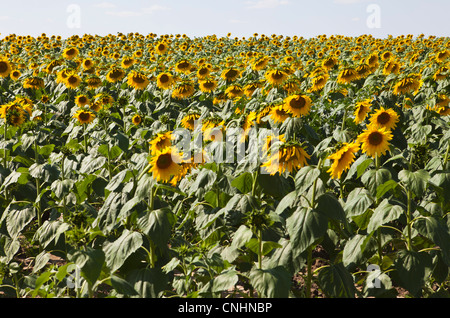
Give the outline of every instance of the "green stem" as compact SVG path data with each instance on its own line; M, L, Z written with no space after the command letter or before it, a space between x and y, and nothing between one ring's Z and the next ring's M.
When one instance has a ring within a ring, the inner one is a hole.
M86 155L88 151L87 141L86 128L86 124L83 124L83 130L84 144L84 148Z
M7 166L7 149L6 145L7 139L7 128L8 124L6 119L5 118L4 133L4 139L5 143L4 154L4 165L3 163L5 170Z
M307 249L307 275L305 284L306 292L306 298L311 298L311 294L312 276L312 246L309 246Z
M345 128L345 123L347 116L347 109L345 106L344 113L341 126L341 130L344 130Z
M259 269L262 269L262 232L260 228L258 231L258 263Z
M412 224L411 219L411 208L412 196L412 192L410 188L408 188L407 191L407 209L406 213L407 223L407 248L410 252L412 250L411 235L411 228ZM409 164L409 171L412 171L413 162L414 156L412 152L411 153Z
M317 182L318 178L316 178L313 184L312 194L311 203L311 208L314 208L315 204L315 200L316 192ZM323 162L322 158L320 158L318 163L317 167L320 171Z
M41 213L41 204L39 196L40 196L41 188L40 180L37 177L35 181L36 183L36 188L37 202L36 211L39 228L42 224ZM38 164L39 162L38 147L37 143L37 139L34 140L35 156L35 163Z
M443 167L443 169L446 169L446 165L448 160L450 147L450 143L449 141L447 148L444 158Z

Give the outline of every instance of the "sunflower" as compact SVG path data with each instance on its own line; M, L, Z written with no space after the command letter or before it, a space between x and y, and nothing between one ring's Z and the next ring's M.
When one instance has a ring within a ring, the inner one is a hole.
M285 110L284 104L282 104L280 105L272 106L272 107L269 114L270 114L271 119L276 123L283 123L286 119L290 117L289 113Z
M329 156L328 159L333 160L333 163L330 168L327 172L329 172L332 178L339 179L344 171L348 170L353 162L355 158L355 154L359 149L359 145L355 143L344 143L342 147L335 153Z
M392 140L393 136L391 132L385 128L372 127L369 127L358 136L356 142L361 145L361 151L374 158L378 156L383 155L388 151L390 146L389 141Z
M75 58L79 53L79 50L75 47L71 47L64 49L64 50L62 54L65 59L71 60Z
M347 68L342 69L339 74L337 78L337 83L344 84L348 84L358 79L358 74L356 70L354 68L350 67L345 67Z
M173 91L172 93L172 97L178 99L183 99L188 98L194 94L195 90L194 86L191 82L187 81L185 81L180 83L179 83Z
M32 76L34 77L30 77L24 80L23 85L24 88L33 89L38 90L36 89L40 89L44 87L44 81L42 78L36 77Z
M126 69L130 68L134 63L135 65L136 60L134 58L127 56L126 56L122 58L121 64L122 68Z
M278 152L271 154L267 161L261 165L270 175L274 175L277 173L284 174L286 171L290 173L306 165L307 165L307 159L310 159L310 155L303 149L301 145L294 143L295 144L288 143L280 146Z
M241 74L241 73L238 69L234 68L230 68L223 70L220 77L229 82L231 82L237 79Z
M93 89L100 87L102 83L102 81L98 76L92 75L86 79L86 82L88 86L88 88Z
M130 86L137 90L141 90L147 87L149 83L149 79L142 73L134 70L128 74L127 83Z
M272 106L269 105L269 106L262 107L257 113L256 122L258 124L262 124L260 123L265 122L265 120L263 120L263 118L269 115L272 109Z
M217 81L215 81L211 79L205 79L207 80L203 80L199 81L199 87L202 92L207 93L213 92L218 85Z
M28 107L24 108L25 105L16 100L13 101L0 107L0 117L5 119L8 123L14 126L20 126L25 120L27 115L31 116L31 108Z
M155 52L160 55L162 55L166 53L168 49L168 44L165 42L158 42L155 47Z
M110 69L106 75L106 80L111 83L115 83L122 80L123 79L125 75L125 71L118 67L112 67L114 68Z
M226 96L230 99L238 98L239 97L243 96L244 92L244 91L240 85L236 84L229 86L225 91Z
M149 142L151 154L153 155L167 147L171 147L172 145L172 134L169 130L168 132L162 133L158 133L156 137Z
M190 73L192 65L191 64L188 60L181 60L175 65L175 69L177 72L186 74Z
M362 123L367 116L367 115L370 111L372 99L367 99L360 102L357 102L356 105L354 113L355 118L354 121L357 124Z
M142 122L142 118L139 114L135 114L132 118L131 120L134 125L137 126Z
M87 58L83 60L81 64L84 69L86 70L90 70L94 67L94 63L91 59Z
M269 70L265 73L265 77L268 82L274 86L282 85L287 79L288 78L288 74L284 71L276 69L272 70Z
M396 83L392 92L396 95L410 93L408 92L414 91L414 93L417 93L420 88L422 84L421 80L420 79L420 75L416 74L411 74L403 79Z
M372 115L370 119L370 125L380 128L386 127L386 130L390 130L395 129L396 126L399 121L399 116L394 110L390 109L385 109L382 107Z
M196 71L196 75L199 80L202 80L209 76L209 75L211 72L210 68L209 68L206 66L202 66Z
M156 79L157 83L157 87L165 90L168 89L170 89L174 83L174 79L173 75L167 72L163 72L158 75Z
M316 92L322 90L325 86L326 82L327 83L329 76L327 73L322 73L312 77L311 81L313 85L312 86L310 89L311 92Z
M311 100L309 96L297 94L296 95L292 95L288 97L284 100L284 107L287 112L291 114L295 117L299 117L307 115L309 113L311 106Z
M328 57L322 61L322 66L329 70L333 68L338 64L338 60L337 58L333 56L330 56Z
M16 81L20 78L21 74L20 70L19 70L15 69L17 70L12 70L10 74L10 78L15 81Z
M200 115L196 113L191 113L193 114L189 114L183 117L181 121L181 125L182 127L193 131L195 127L195 121L199 119L200 117Z
M64 81L65 86L72 89L76 89L81 83L82 80L81 79L76 73L72 72L71 72Z
M246 84L243 89L244 91L244 95L248 97L249 98L251 98L254 92L258 89L262 87L261 83L257 82L252 82L247 84Z
M82 124L87 124L93 121L95 117L95 114L87 110L81 109L80 108L73 116L73 118L75 118Z
M252 69L256 71L258 71L262 70L266 67L269 62L269 57L263 57L255 61L252 65Z
M86 95L82 94L81 94L75 97L75 104L79 106L79 107L83 107L89 104L90 100L89 99Z
M247 137L252 126L254 125L256 117L256 112L251 111L248 115L242 117L242 120L243 122L241 127L243 131L243 133L241 136L240 142L244 142Z
M181 168L179 164L181 161L181 156L175 148L171 147L167 147L160 151L156 152L150 162L152 167L149 171L157 181L169 182L172 176L177 176L180 172Z

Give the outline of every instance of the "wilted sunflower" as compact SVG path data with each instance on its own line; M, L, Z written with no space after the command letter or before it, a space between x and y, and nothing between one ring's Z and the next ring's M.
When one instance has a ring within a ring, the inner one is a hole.
M356 105L354 113L355 118L354 121L357 125L358 124L365 120L365 119L370 111L372 99L367 99L360 102L357 102Z
M150 141L150 150L152 155L153 155L167 147L171 147L172 145L172 134L170 131L163 133L158 133L157 136Z
M165 90L168 89L170 89L174 83L174 79L173 75L167 72L164 72L158 75L156 80L157 82L157 87Z
M188 60L181 60L175 65L175 69L177 72L186 74L190 73L192 65Z
M328 171L326 171L330 173L331 177L335 179L339 179L344 171L348 170L353 162L355 158L355 154L359 149L359 145L354 143L344 143L342 147L335 153L329 156L328 159L333 160L333 163Z
M18 126L22 125L27 117L28 116L26 115L31 116L31 109L27 107L27 109L24 109L24 105L19 102L16 100L13 101L0 107L0 117L5 119L8 123L14 126Z
M262 57L255 61L252 65L252 69L256 71L259 71L264 69L268 64L270 60L269 61L269 57Z
M371 116L370 121L370 125L380 128L387 128L385 129L390 130L394 129L399 121L399 115L392 109L385 109L382 107L378 110Z
M92 75L93 76L89 76L86 80L86 82L88 86L88 88L93 89L100 87L102 85L102 81L98 76Z
M311 100L309 96L305 95L295 94L297 95L292 95L287 97L284 101L284 109L295 117L299 117L307 115L309 113L311 106Z
M307 165L307 159L310 159L310 155L303 149L301 145L288 143L280 146L278 152L272 153L269 158L262 166L270 175L274 175L277 173L283 174L287 171L290 173L306 165Z
M358 136L356 142L361 145L362 152L374 158L378 156L383 155L388 151L390 146L389 141L392 140L393 136L391 132L385 128L368 127L365 131Z
M422 83L420 79L420 75L418 74L411 74L403 79L396 83L394 87L393 92L395 95L404 94L414 91L414 93L417 93L420 88Z
M326 82L327 83L329 76L327 73L322 73L315 76L311 79L312 84L313 84L311 88L310 89L311 92L316 92L322 90L325 86Z
M9 61L5 59L1 60L0 61L0 77L7 77L10 73L12 70L12 69L11 65Z
M271 85L276 86L282 85L287 79L288 78L288 74L284 71L276 69L272 69L274 70L269 70L265 73L265 77L266 79Z
M127 83L130 86L137 90L141 90L147 87L149 83L149 79L143 73L133 70L128 74Z
M92 122L95 118L95 114L89 111L83 109L79 109L73 116L73 118L75 118L82 124L87 124Z
M122 80L123 79L125 75L125 71L118 67L113 67L111 70L110 69L106 75L106 79L108 82L115 83Z
M160 151L156 152L150 162L152 167L149 171L157 181L169 182L172 177L178 175L180 171L181 156L175 148L171 147L167 147Z
M172 97L178 99L184 99L189 97L193 95L195 91L194 85L190 82L188 81L184 81L180 83L179 83L176 87L172 92Z

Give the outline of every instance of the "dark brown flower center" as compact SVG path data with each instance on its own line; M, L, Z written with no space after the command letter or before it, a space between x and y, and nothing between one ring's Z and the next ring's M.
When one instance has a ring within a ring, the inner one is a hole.
M386 112L382 112L377 118L377 122L382 125L384 125L390 121L391 116Z
M8 68L7 63L2 61L0 63L0 73L1 73L5 72Z
M90 114L86 112L83 112L79 113L79 119L82 121L89 121L90 117Z
M382 143L383 139L383 135L379 132L376 131L369 134L368 138L369 144L373 146L377 146Z
M306 101L303 97L299 96L299 97L292 99L289 104L292 108L296 109L300 109L304 107L306 105Z
M173 163L170 152L165 154L163 154L158 157L156 164L159 169L166 169Z

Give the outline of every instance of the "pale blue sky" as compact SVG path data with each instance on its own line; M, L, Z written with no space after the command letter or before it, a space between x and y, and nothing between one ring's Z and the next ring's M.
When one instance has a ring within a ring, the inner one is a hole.
M125 1L113 0L17 0L2 4L0 15L0 38L10 34L38 36L43 33L65 37L75 34L81 35L85 33L101 35L134 32L138 32L145 35L149 33L164 34L186 34L191 37L196 37L214 34L224 37L229 31L234 36L249 37L255 32L259 34L312 37L322 34L330 35L337 34L352 36L371 34L377 37L385 37L390 34L395 36L400 34L450 36L450 0L308 0L229 0L225 1L189 0L129 0ZM374 3L379 7L379 16L375 17L376 11L366 11ZM379 21L379 27L369 28L368 21Z

